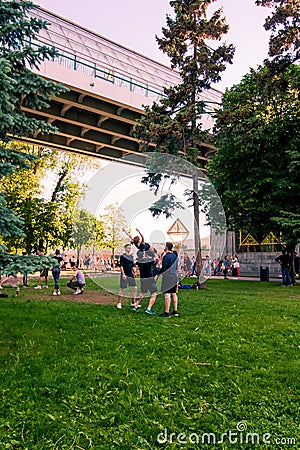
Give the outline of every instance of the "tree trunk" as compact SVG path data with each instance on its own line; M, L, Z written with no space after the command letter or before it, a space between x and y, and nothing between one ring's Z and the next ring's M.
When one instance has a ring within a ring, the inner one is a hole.
M69 168L67 167L65 167L60 174L60 175L57 181L51 197L51 202L55 202L57 200L57 196L60 191L61 187L62 186L65 179L69 173Z
M77 257L76 266L79 267L79 261L80 253L81 249L79 247L77 250Z
M296 244L288 244L287 247L287 251L290 256L291 260L290 272L291 280L292 283L295 287L296 283L296 279L295 262L295 252Z
M200 281L200 276L203 268L202 259L200 225L199 214L200 216L199 207L199 202L198 189L199 191L198 182L198 175L196 170L193 174L193 199L194 221L194 240L195 246L196 268L196 272L197 270L199 289L206 289L206 283Z

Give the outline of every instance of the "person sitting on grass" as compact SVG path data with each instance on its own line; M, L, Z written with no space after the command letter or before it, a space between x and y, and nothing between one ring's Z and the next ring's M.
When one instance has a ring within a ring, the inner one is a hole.
M134 244L139 251L143 252L147 252L150 248L150 244L145 242L144 237L137 227L136 230L139 234L141 236L137 236L133 237L123 228L123 230L130 239L132 244Z
M67 286L75 291L73 294L75 295L82 294L84 289L83 288L85 285L85 278L83 274L78 268L75 264L74 268L74 274L70 281L67 284Z

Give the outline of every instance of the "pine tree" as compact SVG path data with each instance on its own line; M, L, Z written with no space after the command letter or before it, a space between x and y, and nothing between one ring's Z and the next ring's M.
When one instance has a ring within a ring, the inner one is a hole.
M145 116L141 119L136 131L137 136L141 141L141 148L145 151L153 151L153 144L155 144L155 152L159 152L179 156L199 167L199 161L198 157L201 153L201 142L210 140L209 134L202 129L201 118L207 112L208 104L199 98L201 93L210 88L211 84L221 80L221 72L225 70L226 64L232 62L234 49L232 45L221 44L215 48L208 46L213 41L219 41L229 28L222 16L222 9L213 10L211 17L207 19L208 9L216 0L176 0L169 3L174 8L175 18L167 17L167 27L162 30L163 37L157 39L159 48L170 57L172 68L179 71L182 81L177 85L164 89L165 97L161 99L159 103L155 102L152 107L145 107ZM199 214L198 175L197 170L192 173L193 181L193 189L191 193L193 202L195 224L194 231L197 268L199 274L202 268L201 247L199 232ZM156 193L163 178L154 167L150 167L148 175L144 180ZM169 203L167 198L165 203Z
M40 19L29 17L28 13L34 6L31 2L22 0L10 1L0 0L0 142L0 178L21 168L27 167L27 163L32 157L8 148L6 144L15 137L25 137L37 130L47 133L55 131L54 127L44 121L27 117L22 110L22 106L38 109L47 106L51 96L57 95L65 90L62 86L44 79L37 74L32 72L32 69L37 69L42 61L52 59L56 54L55 50L38 44L36 39L40 30L46 28L46 23ZM0 236L17 236L22 234L20 228L22 221L15 216L13 212L3 206L3 196L0 195Z
M271 13L267 18L264 25L265 31L271 31L271 35L269 41L269 58L264 63L269 69L271 73L276 73L284 71L292 64L296 63L300 58L300 5L299 0L256 0L256 5L272 8Z

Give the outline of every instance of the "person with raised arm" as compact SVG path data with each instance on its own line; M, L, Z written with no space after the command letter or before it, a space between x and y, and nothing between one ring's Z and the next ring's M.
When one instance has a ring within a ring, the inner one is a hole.
M145 252L149 250L150 248L150 244L145 242L144 236L143 235L140 231L140 230L136 228L136 230L139 234L141 236L136 236L134 237L123 228L122 230L124 231L131 241L131 243L135 245L137 249L141 251L141 252Z

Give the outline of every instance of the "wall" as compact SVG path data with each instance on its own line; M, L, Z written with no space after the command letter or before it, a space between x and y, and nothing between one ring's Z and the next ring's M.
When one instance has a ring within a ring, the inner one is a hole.
M278 252L273 252L275 253L267 252L246 252L237 254L240 262L241 270L241 275L246 274L257 276L259 276L260 270L260 266L264 267L269 267L269 274L273 276L279 276L281 273L280 265L274 259L282 253Z

